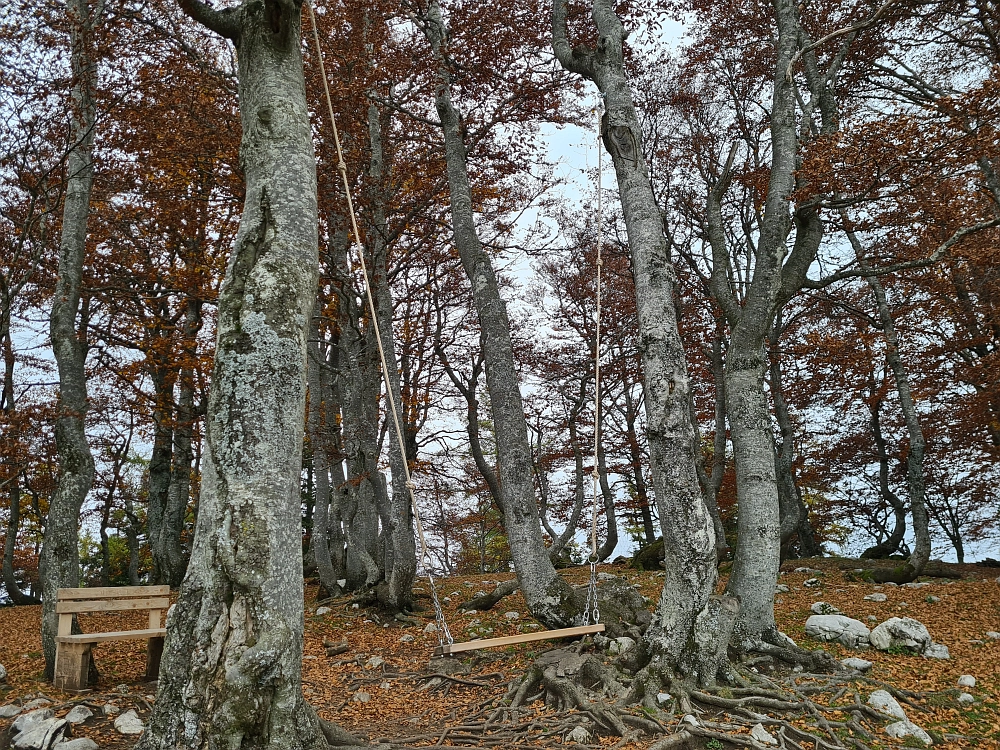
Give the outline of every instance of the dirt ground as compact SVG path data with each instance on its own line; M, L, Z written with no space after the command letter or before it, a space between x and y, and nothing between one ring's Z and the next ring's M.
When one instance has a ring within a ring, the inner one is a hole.
M509 745L539 747L565 743L566 737L547 729L556 725L554 713L539 704L518 732L497 733L496 740L462 727L504 696L509 684L523 674L538 653L559 644L540 642L463 654L462 664L443 675L440 661L430 659L438 634L423 631L434 618L425 579L416 586L420 610L412 623L383 618L344 599L323 603L329 610L317 615L316 587L307 589L303 691L322 716L376 742L441 747ZM950 661L867 650L859 653L838 645L824 647L840 659L854 654L874 662L868 681L857 689L870 692L878 680L919 694L907 710L912 720L941 739L935 745L951 747L1000 747L1000 640L987 636L987 631L1000 631L1000 570L973 566L950 566L963 575L961 580L930 579L920 588L880 586L858 579L855 562L826 558L786 563L779 583L790 588L776 597L778 626L803 647L820 648L803 633L812 603L823 600L855 619L913 617L926 625L934 640L950 648ZM94 710L95 716L73 730L73 737L89 736L103 748L131 748L136 738L119 735L103 712L109 702L122 711L133 708L145 719L154 700L155 685L142 682L145 645L140 642L109 642L94 647L101 678L95 690L79 695L64 694L43 681L39 607L0 608L0 662L8 671L6 684L0 684L0 705L43 697L52 701L59 716L81 701ZM456 606L507 577L488 576L447 577L436 582L455 641L515 634L541 629L529 616L519 593L507 598L490 612L462 613ZM143 627L143 615L125 613L80 616L83 631ZM601 565L602 572L626 578L655 603L661 580L655 572L640 572L621 565ZM957 679L964 674L976 676L975 703L964 707L957 702ZM615 737L598 737L591 746L649 748L655 738L626 743ZM574 584L586 583L587 570L570 568L563 574ZM347 652L328 658L324 642L350 644ZM885 735L867 743L873 748L898 747ZM887 595L886 602L865 601L863 597L878 590ZM815 588L803 585L811 577L820 582ZM6 731L0 737L0 750L7 745ZM795 567L808 567L817 572L794 572ZM0 720L0 731L12 722Z

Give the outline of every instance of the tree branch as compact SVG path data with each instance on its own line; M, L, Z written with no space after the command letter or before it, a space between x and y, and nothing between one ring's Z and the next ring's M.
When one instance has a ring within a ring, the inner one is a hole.
M236 42L239 37L240 30L239 23L239 15L242 10L242 6L238 6L216 10L201 0L177 0L182 11L197 22L223 37Z

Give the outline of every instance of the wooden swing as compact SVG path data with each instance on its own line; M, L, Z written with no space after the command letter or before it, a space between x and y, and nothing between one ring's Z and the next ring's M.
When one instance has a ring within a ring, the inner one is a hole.
M606 626L599 622L600 616L597 598L596 564L598 559L596 536L598 505L598 450L600 435L600 377L601 245L601 230L600 226L602 206L601 181L600 112L598 111L598 140L597 215L598 227L597 250L597 285L595 367L595 432L593 477L593 510L591 530L590 578L588 588L588 598L582 626L455 643L443 614L433 576L430 572L430 560L420 514L415 498L408 462L404 460L405 483L409 496L421 549L421 560L430 585L438 629L439 646L432 651L435 657L469 651L544 640L551 640L574 637L603 632ZM316 19L312 3L307 1L315 46L333 133L337 157L337 168L341 176L354 240L352 247L359 258L371 320L377 344L383 378L386 386L387 407L392 416L395 434L402 456L406 454L400 418L390 384L390 375L370 285L369 278L333 108L331 94L326 74Z

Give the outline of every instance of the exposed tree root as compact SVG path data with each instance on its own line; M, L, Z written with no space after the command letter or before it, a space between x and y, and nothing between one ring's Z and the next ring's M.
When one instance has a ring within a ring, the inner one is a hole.
M488 611L504 598L515 592L520 588L516 578L498 584L493 592L479 596L458 605L458 609L465 610Z

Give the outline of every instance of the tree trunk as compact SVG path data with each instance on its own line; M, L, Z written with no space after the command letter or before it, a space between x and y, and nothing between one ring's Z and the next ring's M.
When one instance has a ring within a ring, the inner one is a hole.
M310 444L313 458L314 494L314 513L308 554L314 562L321 585L329 597L341 594L331 556L328 533L330 522L329 512L331 507L330 458L326 436L335 417L332 411L333 403L329 398L328 377L325 371L328 366L326 351L327 345L319 325L319 318L314 316L309 345L307 366L309 419L308 424Z
M57 484L50 501L40 562L43 607L41 632L47 680L53 677L58 616L55 611L57 590L62 587L78 587L80 578L78 539L80 509L93 483L94 463L85 432L85 416L87 409L86 356L85 323L77 324L81 313L81 290L93 176L92 155L96 120L93 96L97 78L97 69L91 37L97 18L88 0L68 0L67 12L70 29L73 116L69 141L75 144L67 156L67 179L56 283L50 320L50 334L59 377L59 394L55 427L55 435L59 469Z
M712 354L712 368L715 391L715 402L713 448L711 472L706 471L703 453L699 449L697 466L705 502L712 518L716 539L716 551L719 562L727 558L730 549L718 505L718 496L723 482L726 465L726 447L727 443L724 374L724 359L722 351L722 332L719 331L713 341ZM693 399L691 400L692 422L698 435L698 422Z
M553 12L553 47L562 67L594 82L604 96L603 143L613 159L632 259L644 380L648 438L653 484L664 542L666 578L654 618L644 640L653 657L648 669L661 683L677 677L690 683L712 684L726 652L717 641L726 642L737 604L730 598L710 602L717 578L714 527L699 486L696 470L697 443L690 410L691 396L684 351L679 335L673 296L676 275L670 260L660 212L655 200L642 148L643 138L625 71L623 54L624 30L610 0L594 0L592 18L601 41L597 50L571 45L567 37L565 0L557 0ZM698 637L714 627L712 639Z
M325 750L327 744L314 711L302 697L303 599L300 476L304 426L306 347L318 272L315 159L302 70L299 5L291 0L255 0L217 11L197 0L183 0L182 7L193 18L236 43L239 66L239 97L243 136L240 155L247 185L244 210L219 298L216 353L206 414L203 480L191 557L177 602L169 617L157 698L147 729L138 746L142 750L186 748L256 748Z
M881 498L893 509L894 525L892 532L885 539L862 552L861 559L884 559L895 553L903 542L906 526L906 512L905 505L892 490L889 483L890 460L886 443L882 432L880 413L882 398L876 396L874 378L870 382L871 399L869 406L871 416L869 421L879 461L879 489Z
M174 413L173 391L174 378L166 364L155 363L152 378L154 384L153 441L147 480L148 506L147 519L150 549L153 567L153 583L170 585L170 560L166 549L168 536L165 519L170 489L172 455L173 451Z
M480 336L498 450L498 479L503 498L505 528L521 590L530 613L549 628L570 626L582 613L574 600L573 589L558 576L543 542L532 478L530 448L510 334L510 326L505 304L500 295L495 272L477 234L460 116L451 99L451 74L445 59L446 31L437 0L432 0L428 8L425 31L439 69L435 103L445 140L445 153L455 245L469 280L480 327Z

